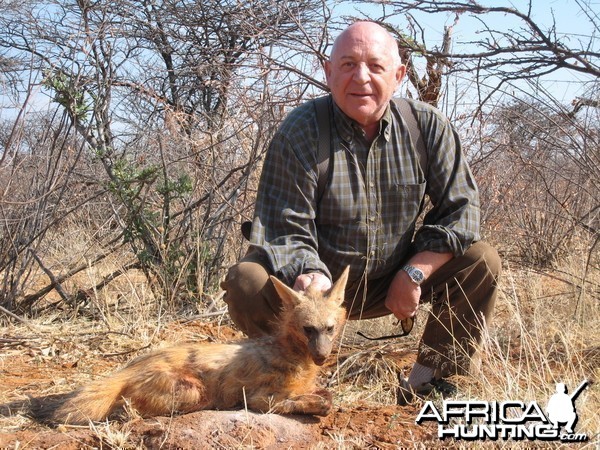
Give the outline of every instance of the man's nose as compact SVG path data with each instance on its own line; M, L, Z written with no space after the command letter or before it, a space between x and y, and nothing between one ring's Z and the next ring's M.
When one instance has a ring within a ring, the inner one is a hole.
M370 78L370 74L368 66L365 64L357 64L356 69L355 67L354 77L355 81L362 83L368 82Z

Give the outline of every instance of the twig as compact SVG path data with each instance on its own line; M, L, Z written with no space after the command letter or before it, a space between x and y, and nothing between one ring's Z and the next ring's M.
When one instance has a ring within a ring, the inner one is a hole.
M112 353L106 353L102 354L102 357L112 357L126 355L132 353L149 348L152 344L148 344L144 346L139 348L120 352Z
M185 324L199 319L206 318L224 315L228 312L227 308L223 308L223 309L211 312L209 312L201 314L194 315L185 319L180 323Z
M14 319L22 323L27 326L27 327L33 331L38 331L34 325L29 321L13 313L5 308L1 306L0 307L0 312L1 312Z
M66 303L70 305L73 303L71 297L66 293L61 284L61 283L55 276L50 269L46 267L36 253L32 250L30 250L32 255L40 267L44 272L50 279L52 284L57 292Z
M108 251L100 255L88 263L85 263L71 270L58 278L58 282L62 282L92 265L96 264L112 254L124 244L119 244L116 248L112 248ZM43 288L34 294L30 294L24 297L21 303L21 308L29 308L38 300L50 292L54 288L54 284L50 283L49 285ZM116 239L110 242L109 246L117 241Z

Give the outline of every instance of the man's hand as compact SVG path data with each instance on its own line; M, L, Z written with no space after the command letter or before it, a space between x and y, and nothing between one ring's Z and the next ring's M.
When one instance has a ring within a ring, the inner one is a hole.
M394 277L388 290L385 302L385 306L400 320L416 315L419 305L421 294L421 288L413 282L405 271L400 270ZM444 264L454 257L451 253L436 253L427 251L415 254L408 263L420 269L424 274L426 279Z
M396 318L400 320L415 316L419 307L421 292L421 288L411 281L407 273L401 270L394 277L389 287L385 301L385 306L393 313Z
M322 274L317 272L302 274L298 276L293 287L294 290L301 292L306 290L311 285L313 289L317 289L319 291L324 292L328 290L332 287L332 284L328 277Z

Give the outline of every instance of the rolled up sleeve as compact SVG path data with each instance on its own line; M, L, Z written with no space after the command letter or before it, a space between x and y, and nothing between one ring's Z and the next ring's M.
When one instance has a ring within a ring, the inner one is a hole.
M267 262L275 275L289 285L293 284L298 275L309 272L319 271L331 278L329 271L319 258L317 232L315 223L316 211L316 203L315 196L317 183L315 146L317 141L316 133L312 133L300 125L305 118L301 109L287 119L271 141L264 163L258 190L251 237L251 244L254 250L260 252ZM310 122L308 114L305 119ZM299 138L298 133L305 134Z

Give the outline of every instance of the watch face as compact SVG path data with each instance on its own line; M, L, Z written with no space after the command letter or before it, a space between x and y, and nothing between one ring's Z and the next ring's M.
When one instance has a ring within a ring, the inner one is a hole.
M424 278L424 274L421 270L409 265L406 266L402 268L409 276L412 280L412 281L418 285L419 285L423 282Z
M424 275L422 271L418 269L414 268L413 268L411 276L415 282L420 283L423 281L424 277Z

